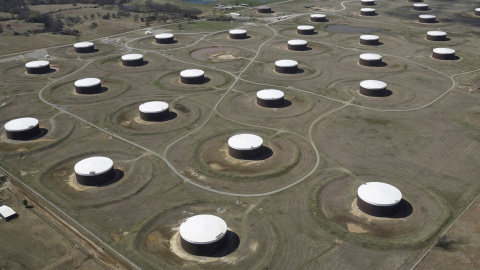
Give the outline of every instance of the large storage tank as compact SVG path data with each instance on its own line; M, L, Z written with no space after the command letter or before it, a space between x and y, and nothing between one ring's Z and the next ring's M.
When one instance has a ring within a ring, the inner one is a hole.
M361 35L360 38L360 44L363 45L379 45L379 36L373 35Z
M389 184L380 182L369 182L363 184L358 188L357 195L357 205L360 210L366 214L378 217L389 217L394 215L398 213L400 209L400 203L402 199L402 193L395 187Z
M149 101L151 102L142 103L139 107L140 114L140 118L145 121L161 121L167 119L169 115L169 106L166 102L160 101Z
M180 233L181 245L184 250L192 255L201 256L208 256L220 252L226 245L228 240L225 236L227 232L227 225L224 220L219 217L212 215L204 214L202 215L197 215L186 219L180 226Z
M366 96L379 97L385 96L387 92L387 84L381 81L375 80L365 80L361 82L360 83L360 93Z
M122 64L125 66L142 66L143 64L143 55L141 54L126 54L121 57L122 61Z
M113 180L115 175L114 171L113 162L110 158L99 156L92 157L86 158L76 163L74 167L77 183L88 186L97 186L102 185L108 182Z
M101 84L101 80L97 78L86 78L75 81L74 86L75 84L75 91L79 94L95 94L100 93L102 89Z
M454 60L455 58L455 50L448 48L434 48L432 53L432 57L435 59L444 60Z
M233 29L229 31L229 38L234 39L243 39L247 38L247 30L241 29Z
M200 84L204 82L205 81L204 72L203 70L197 69L186 69L188 70L183 70L180 74L181 78L181 82L185 84Z
M365 16L375 16L376 14L376 10L373 8L362 8L360 11L360 15Z
M94 43L90 42L80 42L74 44L74 49L76 53L89 53L94 52L95 48L94 47Z
M257 103L259 106L271 108L276 108L280 107L284 105L284 94L282 91L274 89L265 89L257 92Z
M238 134L229 138L228 142L229 150L229 156L239 159L254 159L258 157L263 154L262 153L263 139L259 136L252 134Z
M159 34L155 35L156 43L161 44L170 44L174 42L174 35L170 33L161 33L163 34Z
M44 74L49 72L50 70L50 65L49 61L41 60L39 61L32 61L25 64L27 74Z
M427 34L427 40L436 41L443 41L447 40L447 33L442 31L428 31Z
M365 54L361 54L359 58L359 64L365 66L380 66L382 63L382 56L378 54L368 53L363 53Z
M38 119L30 117L22 117L24 118L19 118L11 120L4 125L5 130L7 138L13 140L28 140L33 138L40 134L41 131L39 127L39 123Z
M297 72L298 70L298 62L293 60L279 60L275 62L275 71L279 73L293 74Z

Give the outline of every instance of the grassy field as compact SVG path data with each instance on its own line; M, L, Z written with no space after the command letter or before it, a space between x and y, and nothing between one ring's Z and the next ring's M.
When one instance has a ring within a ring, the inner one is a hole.
M434 245L431 253L418 263L417 269L476 268L479 262L474 257L477 238L475 228L479 215L478 202L445 234L446 230L480 192L478 163L480 150L480 84L477 27L479 19L473 16L474 1L459 2L447 8L445 1L430 2L430 13L437 15L438 23L427 25L416 22L419 13L411 10L411 4L404 1L377 2L377 17L359 16L360 2L345 2L344 7L335 1L290 1L277 4L269 1L275 14L257 14L254 9L241 13L245 20L233 22L198 21L189 23L150 26L154 34L168 32L174 34L175 43L166 45L157 44L153 35L145 35L144 30L132 31L107 40L104 36L141 28L142 24L126 20L98 21L99 26L90 32L84 21L81 39L95 39L95 53L78 55L69 44L40 51L50 54L53 71L43 75L25 74L24 63L39 58L25 52L23 57L9 58L9 53L76 42L73 37L42 35L14 37L3 32L0 42L0 124L22 116L37 117L45 133L35 141L15 141L7 139L3 128L0 133L0 165L51 201L110 246L144 269L410 269ZM179 226L186 217L205 213L218 215L226 221L232 237L238 237L237 246L222 257L196 257L183 251L179 243ZM362 213L356 206L357 187L369 181L386 182L398 187L403 194L402 211L391 218L377 218ZM65 253L56 254L65 265L94 269L102 267L78 250L68 251L74 246L29 210L24 210L16 221L2 224L0 240L10 242L8 237L21 233L13 224L43 223L49 229L46 245L65 246ZM113 161L119 177L107 186L87 187L76 184L73 168L77 161L93 155L109 156ZM263 155L256 160L238 160L229 156L227 142L230 136L245 132L257 134L264 140ZM10 269L31 268L34 263L46 268L53 267L40 247L34 245L28 255L18 252L27 242L23 239L10 248L16 257L0 267ZM151 123L140 119L138 105L153 100L166 101L170 107L169 120ZM263 89L279 89L285 93L285 106L273 109L257 106L256 92ZM359 82L369 79L385 81L391 95L384 97L367 97L359 93ZM74 90L74 81L90 77L101 78L102 93L94 95L79 95ZM189 86L180 82L180 72L186 69L203 69L206 79L204 83ZM275 73L274 62L281 59L291 59L299 62L299 72L292 74ZM359 55L368 52L382 54L383 66L367 67L358 64ZM456 60L442 61L431 58L432 48L448 47L456 50ZM145 63L138 67L123 67L120 58L125 53L142 53ZM426 32L433 29L446 30L449 40L440 42L426 40ZM377 46L359 45L359 36L366 33L379 35L381 44ZM309 43L306 51L287 50L287 40L302 39ZM228 29L246 28L248 39L236 40L228 38ZM314 24L315 35L296 34L296 26ZM329 21L321 23L309 22L310 13L325 12ZM68 16L90 14L92 7L69 11ZM19 205L3 189L0 193L6 204ZM96 7L95 12L108 12Z

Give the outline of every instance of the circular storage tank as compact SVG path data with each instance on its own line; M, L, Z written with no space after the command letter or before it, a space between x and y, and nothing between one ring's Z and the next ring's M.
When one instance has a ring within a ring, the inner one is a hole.
M257 92L257 103L259 106L271 108L276 108L281 107L284 103L284 94L282 91L273 89L264 89L266 90L261 90Z
M174 42L174 35L170 33L161 33L163 34L159 34L155 35L156 43L159 44L170 44Z
M239 159L253 159L259 157L262 153L263 139L257 135L249 134L239 134L233 136L229 138L228 142L229 150L229 156Z
M301 25L297 27L297 34L304 35L310 35L314 34L314 26L305 25Z
M114 179L114 173L113 162L110 158L99 156L92 157L86 158L76 163L74 167L77 183L88 186L96 186L104 184Z
M257 8L257 12L260 13L271 13L272 11L270 6L260 6Z
M101 80L97 78L86 78L75 81L74 86L75 84L75 91L79 94L96 94L101 92Z
M442 31L428 31L427 34L427 40L436 41L445 41L447 38L447 33Z
M381 81L375 80L365 80L361 82L360 83L360 93L363 95L367 96L378 97L385 96L387 89L386 90L387 84Z
M28 74L44 74L49 72L50 70L50 65L49 61L41 60L39 61L32 61L25 64L26 70Z
M74 49L76 53L89 53L94 52L95 48L94 47L94 43L90 42L80 42L74 44Z
M180 74L181 78L181 82L185 84L199 84L204 82L205 80L204 75L204 71L199 69L186 69L188 70L183 70Z
M480 16L480 8L475 8L475 12L473 13L477 16Z
M428 4L424 3L416 3L414 4L413 5L413 10L418 11L426 11L430 8L428 8Z
M275 71L279 73L283 73L292 74L296 73L298 70L298 62L293 60L279 60L275 62Z
M288 44L288 49L294 51L303 51L307 50L307 41L303 40L296 39L294 40L289 40L287 44Z
M402 199L402 193L395 187L389 184L384 183L380 182L369 182L363 184L358 188L357 195L357 205L360 210L365 213L373 216L382 217L387 217L392 216L398 213L400 209L400 203Z
M145 121L159 121L167 119L169 115L169 106L166 102L158 101L153 101L149 102L143 103L139 106L140 115L140 118Z
M193 255L200 256L208 256L217 253L223 249L227 243L227 239L225 236L227 232L227 226L224 220L219 217L212 215L205 214L201 215L197 215L186 219L180 226L179 233L180 231L181 244L182 248L187 252Z
M326 15L324 14L311 14L310 17L310 21L313 22L325 22L326 20Z
M143 55L141 54L126 54L121 57L122 61L122 64L125 66L139 66L143 65Z
M419 22L422 23L435 23L436 21L436 16L432 15L424 14L420 15L419 16Z
M40 134L39 122L36 118L28 117L20 118L11 120L4 125L6 131L6 135L8 139L15 140L27 140L35 137Z
M375 35L361 35L360 38L360 44L363 45L378 45L379 43L379 37Z
M382 62L382 56L378 54L368 53L363 53L365 54L361 54L359 58L359 64L365 66L380 66Z
M375 5L375 1L373 0L361 0L361 5L367 6L371 6Z
M233 29L229 31L229 38L234 39L243 39L247 38L247 30L241 29Z
M363 16L375 16L376 14L376 13L375 9L371 8L362 8L360 14Z
M448 48L436 48L434 49L433 50L432 56L434 59L445 60L451 60L455 59L455 50Z

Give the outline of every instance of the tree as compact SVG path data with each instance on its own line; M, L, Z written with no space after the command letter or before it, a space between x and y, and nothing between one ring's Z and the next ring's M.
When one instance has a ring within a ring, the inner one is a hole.
M138 14L134 14L133 18L134 16L134 21L137 22L138 22L139 18L139 15Z
M29 204L27 199L24 199L23 202L23 206L24 204L25 208L30 208L31 206Z
M178 28L180 31L183 30L183 26L180 22L177 26L178 26Z

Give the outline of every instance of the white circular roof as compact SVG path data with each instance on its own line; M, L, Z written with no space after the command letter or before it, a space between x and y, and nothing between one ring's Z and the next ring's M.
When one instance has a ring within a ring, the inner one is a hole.
M82 79L75 81L74 85L77 87L88 87L95 86L101 83L101 80L97 78L86 78Z
M269 9L272 7L268 6L264 5L265 6L259 6L258 9Z
M379 38L379 36L373 35L362 35L359 37L363 40L378 40Z
M374 0L361 0L361 2L374 2Z
M298 62L293 60L277 60L275 63L276 66L281 67L291 67L298 66Z
M48 66L50 64L49 61L41 60L39 61L32 61L25 64L25 67L28 68L40 68Z
M180 72L180 76L186 78L193 78L200 77L204 75L204 71L199 69L188 69L186 70L182 70L184 71Z
M223 238L227 231L227 225L224 220L219 217L212 215L205 214L201 215L197 215L186 219L180 226L180 236L186 241L190 243L197 244L207 244L215 242Z
M360 55L360 59L366 60L370 60L372 61L377 60L381 60L382 58L382 56L378 54L369 53L365 53Z
M298 28L296 29L301 30L313 30L314 28L314 26L306 25L301 25L296 27Z
M441 54L454 54L455 52L455 50L448 48L434 48L433 51L434 53Z
M11 120L4 125L5 130L12 132L17 132L29 130L37 126L39 122L36 118L26 117L22 118L20 118Z
M480 11L480 8L475 8L475 11Z
M143 55L141 54L126 54L121 57L122 60L128 61L139 60L143 58Z
M106 172L110 170L113 166L113 162L110 158L99 156L96 156L92 157L86 158L76 163L74 167L75 173L76 173L83 176L93 176L101 174Z
M446 32L440 31L429 31L428 30L427 35L434 36L446 36L447 34Z
M233 30L229 30L229 34L246 34L247 32L247 30L241 29L231 29Z
M387 86L387 84L381 81L375 80L365 80L361 82L360 81L360 86L366 89L375 90L382 90L386 88Z
M373 8L361 8L361 11L364 12L373 12L376 10Z
M296 39L294 40L290 40L288 41L288 45L306 45L307 43L307 41L303 40Z
M310 17L313 18L324 18L327 16L324 14L311 14Z
M158 39L168 39L174 37L174 35L170 33L161 33L163 34L159 34L155 35L155 38Z
M144 113L155 113L162 112L168 110L169 106L166 102L160 101L150 101L152 102L147 102L142 104L139 106L139 110Z
M361 185L358 189L358 196L364 201L372 205L381 206L390 206L398 204L402 198L402 194L399 189L389 184L380 182L369 182Z
M273 89L264 89L266 90L261 90L257 92L257 97L264 100L277 100L283 98L284 98L284 94L282 91Z
M414 4L413 5L413 6L418 7L428 7L428 4L424 3L416 3Z
M420 17L418 18L427 19L434 19L437 17L433 15L423 14L418 16Z
M75 43L74 46L76 48L85 48L94 46L94 43L90 42L78 42L80 43Z
M228 143L229 146L234 149L239 150L250 150L257 149L261 147L263 143L263 139L259 136L251 134L239 134L233 136L229 138Z

